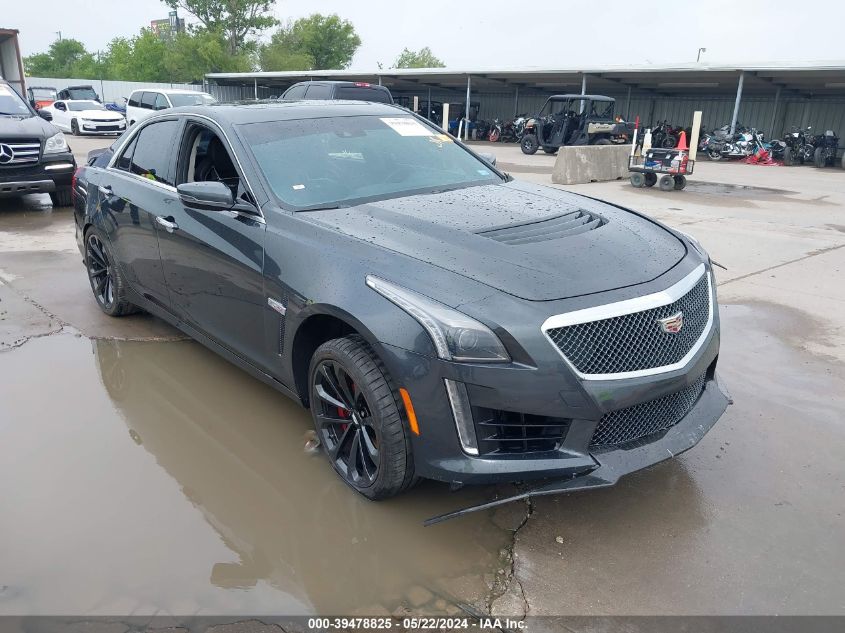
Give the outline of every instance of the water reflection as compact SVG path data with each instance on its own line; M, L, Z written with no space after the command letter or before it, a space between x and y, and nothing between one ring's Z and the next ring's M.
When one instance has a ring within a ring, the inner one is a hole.
M410 594L421 595L420 586L430 589L432 603L438 595L470 602L484 596L483 574L491 570L508 535L491 524L489 515L481 514L431 528L422 528L421 520L457 506L478 501L486 491L476 490L452 494L443 485L425 484L396 499L379 503L369 502L346 487L333 473L322 455L310 456L303 452L303 435L311 427L310 416L301 407L193 343L154 344L104 340L93 343L101 379L127 426L130 437L154 457L240 560L236 562L218 562L209 569L210 582L220 588L247 589L262 581L310 605L320 613L344 613L381 607L391 611Z

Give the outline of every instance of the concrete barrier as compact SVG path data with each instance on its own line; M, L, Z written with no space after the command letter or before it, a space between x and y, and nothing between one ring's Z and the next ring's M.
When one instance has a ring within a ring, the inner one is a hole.
M587 146L563 147L559 149L552 176L552 181L556 184L580 184L598 181L607 181L628 178L628 161L631 145L591 145Z

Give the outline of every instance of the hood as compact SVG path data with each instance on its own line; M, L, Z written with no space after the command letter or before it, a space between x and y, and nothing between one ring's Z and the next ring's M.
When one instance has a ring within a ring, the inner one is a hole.
M118 121L123 120L124 117L118 113L106 110L82 110L84 111L74 112L75 115L85 119L101 121Z
M38 116L29 116L24 118L17 116L0 116L0 139L7 140L11 140L21 138L31 139L32 138L45 139L59 132L59 130L50 123Z
M560 190L526 183L511 183L466 188L449 192L404 197L333 210L305 212L308 219L323 224L359 239L443 268L520 298L541 301L575 297L649 282L675 266L686 254L686 247L677 237L654 222L614 206Z

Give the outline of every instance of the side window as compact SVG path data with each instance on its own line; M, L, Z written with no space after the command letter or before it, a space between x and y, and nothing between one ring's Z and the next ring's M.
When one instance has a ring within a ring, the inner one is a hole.
M136 107L140 107L140 97L142 93L136 91L131 94L128 101L128 106Z
M332 85L316 84L310 84L305 94L305 99L331 99L332 93Z
M187 141L179 159L178 178L178 183L191 182L220 181L224 183L231 189L233 197L250 201L239 175L225 144L215 131L201 125L193 125L186 135Z
M138 136L136 135L123 151L115 164L115 167L120 170L126 171L130 170L133 153L137 142Z
M140 106L146 109L152 109L154 101L155 101L156 93L150 92L144 92L142 94Z
M170 106L165 96L160 93L156 93L156 96L153 109L156 110L163 110L169 108Z
M304 97L307 86L307 84L302 84L300 85L296 85L291 88L285 93L283 98L292 100L297 99L301 99Z
M137 138L137 143L132 155L130 172L151 180L172 186L174 179L171 169L172 145L179 128L179 121L173 120L158 122L148 125L141 130Z

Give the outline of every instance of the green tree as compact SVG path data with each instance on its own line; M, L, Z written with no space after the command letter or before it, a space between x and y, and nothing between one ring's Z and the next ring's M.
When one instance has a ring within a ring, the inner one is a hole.
M201 81L207 72L245 72L253 69L254 47L247 47L234 55L230 55L225 37L218 32L203 29L188 33L179 33L168 46L165 64L172 81L184 82Z
M233 55L243 51L248 42L247 38L263 30L276 25L278 21L271 13L276 0L162 0L171 8L184 10L196 17L208 31L224 33L229 53Z
M142 29L140 35L130 38L115 38L109 44L107 50L101 60L103 68L103 73L106 78L127 81L167 82L172 80L166 64L168 44L149 29Z
M394 68L438 68L445 67L445 63L434 55L429 47L424 47L417 51L413 51L405 47L394 63Z
M334 14L330 15L313 14L278 29L268 44L261 48L260 57L262 70L305 70L342 69L348 67L361 44L361 40L351 23Z
M24 59L25 71L27 75L39 77L72 78L97 78L98 70L97 63L93 55L87 51L82 43L76 39L68 38L53 42L46 53L40 53L29 56Z

